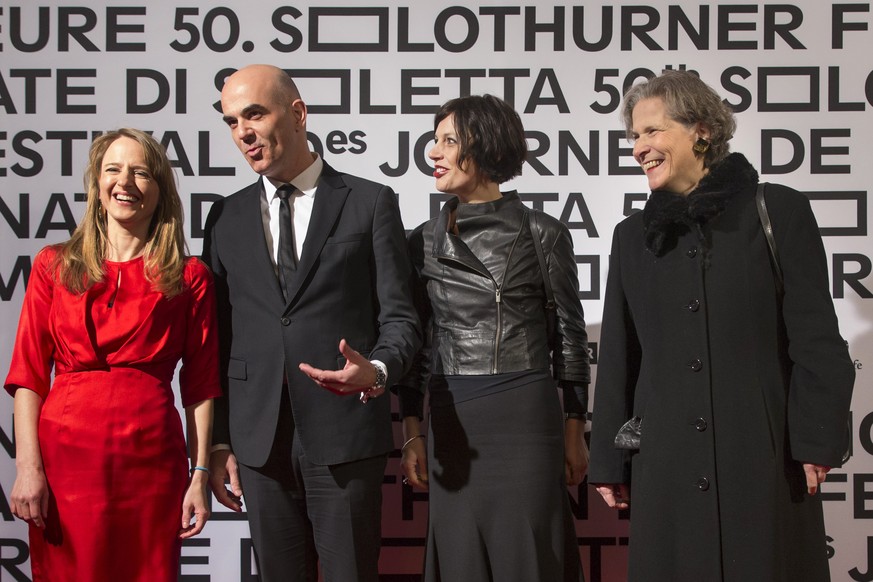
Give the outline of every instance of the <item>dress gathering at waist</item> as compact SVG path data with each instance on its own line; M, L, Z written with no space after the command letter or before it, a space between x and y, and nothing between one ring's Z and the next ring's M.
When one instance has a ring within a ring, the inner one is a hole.
M431 378L428 387L430 395L430 407L448 406L453 404L487 396L506 391L516 389L538 383L547 383L554 386L554 382L548 369L544 368L505 373L476 375L448 375L434 374Z

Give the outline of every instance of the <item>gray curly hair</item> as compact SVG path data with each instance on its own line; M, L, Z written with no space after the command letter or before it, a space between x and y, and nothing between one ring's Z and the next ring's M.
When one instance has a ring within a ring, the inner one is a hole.
M667 109L667 113L670 118L687 126L702 122L710 131L710 147L704 155L704 166L708 167L724 159L730 152L729 140L733 137L737 125L732 109L721 99L717 93L694 73L687 71L665 70L661 74L645 82L634 85L625 93L622 108L622 118L628 139L634 139L632 128L633 122L632 115L634 107L642 100L650 98L661 98Z

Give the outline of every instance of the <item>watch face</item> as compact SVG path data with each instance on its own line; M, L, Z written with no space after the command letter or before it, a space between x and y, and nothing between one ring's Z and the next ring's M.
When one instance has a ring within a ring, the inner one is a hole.
M376 376L374 386L380 388L384 388L386 383L387 379L386 375L382 368L374 365Z

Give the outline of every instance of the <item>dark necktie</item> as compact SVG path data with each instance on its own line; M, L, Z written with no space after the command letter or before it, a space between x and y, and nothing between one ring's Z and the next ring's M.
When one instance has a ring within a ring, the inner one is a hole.
M293 185L288 184L280 187L277 191L277 195L280 199L280 206L279 219L280 225L278 255L277 259L280 284L285 299L288 300L288 291L296 266L296 260L294 244L292 212L291 207L292 202L291 198L296 189Z

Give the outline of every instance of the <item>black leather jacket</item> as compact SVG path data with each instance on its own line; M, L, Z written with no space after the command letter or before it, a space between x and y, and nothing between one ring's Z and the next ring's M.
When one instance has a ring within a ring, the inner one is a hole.
M584 316L578 296L578 278L570 233L564 225L544 212L536 215L557 309L556 349L552 358L548 346L543 277L528 220L529 209L523 205L515 192L507 192L500 200L478 204L459 204L457 197L450 199L437 217L421 225L410 234L409 243L415 275L416 306L429 334L425 346L400 384L424 392L428 373L451 375L493 374L547 368L552 364L554 376L566 384L587 385L590 377ZM448 232L452 211L460 236Z

